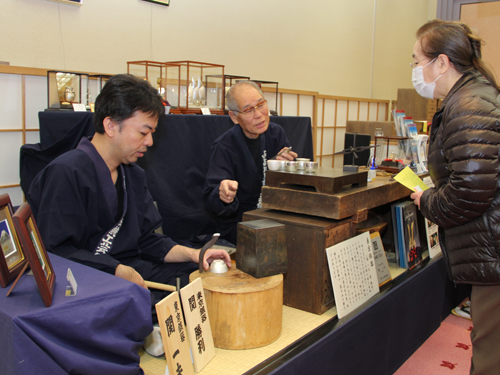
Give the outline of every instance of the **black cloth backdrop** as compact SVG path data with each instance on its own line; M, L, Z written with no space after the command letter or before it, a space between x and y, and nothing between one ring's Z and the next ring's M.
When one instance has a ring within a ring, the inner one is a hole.
M176 115L167 115L160 118L154 137L154 144L137 163L145 170L150 191L163 219L163 233L180 243L197 246L200 235L211 235L215 229L210 213L204 207L202 193L205 177L208 167L211 146L214 140L234 125L228 116ZM94 114L87 112L67 112L48 111L39 113L41 143L22 146L20 163L21 187L26 195L33 178L52 160L63 153L76 147L81 137L93 135L94 131L92 119ZM272 116L271 121L280 124L285 131L294 151L301 157L313 158L313 151L311 121L309 117Z
M94 134L93 117L93 113L81 112L61 112L52 111L48 112L39 112L40 143L22 145L20 153L20 178L21 188L26 196L32 181L39 172L54 159L60 155L72 149L76 148L81 138L85 136L90 136Z

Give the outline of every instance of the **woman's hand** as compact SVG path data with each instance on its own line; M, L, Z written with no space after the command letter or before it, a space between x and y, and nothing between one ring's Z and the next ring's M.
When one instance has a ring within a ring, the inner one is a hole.
M419 191L421 192L415 192L410 195L410 198L414 200L415 205L420 209L420 200L423 193L423 191Z

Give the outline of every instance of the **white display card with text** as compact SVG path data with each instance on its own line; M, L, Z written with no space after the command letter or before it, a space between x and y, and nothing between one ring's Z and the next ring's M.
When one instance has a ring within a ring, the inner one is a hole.
M377 273L369 231L354 237L326 249L327 258L334 291L334 295L338 318L340 319L347 315L379 292L379 287Z

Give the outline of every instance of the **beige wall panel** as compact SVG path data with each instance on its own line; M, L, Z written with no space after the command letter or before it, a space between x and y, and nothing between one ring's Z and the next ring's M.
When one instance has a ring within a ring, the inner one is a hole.
M335 105L337 101L331 100L325 100L324 103L324 118L323 122L325 127L328 126L334 126L336 122L336 118L337 114ZM319 121L318 124L322 124Z
M494 71L498 82L500 71L500 1L499 1L474 4L465 4L461 6L461 12L460 17L461 21L466 23L471 27L477 29L479 35L485 42L482 48L482 58Z
M360 103L356 101L349 101L348 104L348 109L349 111L347 115L348 115L348 120L357 120L358 118L358 109L360 105ZM346 122L342 123L342 126L346 126Z
M323 147L323 151L321 148L322 143L321 136L322 138L321 130L318 130L316 137L316 142L317 148L315 156L324 154L324 144ZM323 133L323 137L324 139L324 135Z
M337 131L335 142L335 152L343 151L344 147L345 133L345 128L339 128ZM335 162L334 167L336 168L340 168L343 166L343 162L344 156L341 154L335 156Z
M369 111L369 117L366 119L369 121L376 121L378 120L377 113L377 103L370 103L372 102L368 103Z
M332 128L326 128L324 129L323 148L323 154L330 154L334 153L333 143L334 135L334 129Z
M287 116L297 116L297 95L291 94L282 94L282 100L283 106L282 111L282 115Z
M336 152L342 151L344 148L344 143L346 130L345 128L341 128L337 130L337 131L335 143L335 148Z
M47 78L42 76L25 76L26 114L26 129L38 129L39 125L38 112L47 109Z
M410 83L410 72L404 69L411 53L413 36L417 26L428 20L430 4L435 4L436 0L403 1L399 0L321 0L310 2L295 0L256 0L251 3L227 0L198 1L188 0L172 0L170 7L137 0L84 1L83 6L78 7L42 0L1 0L0 5L0 32L2 43L0 61L8 61L12 65L107 73L126 72L126 62L134 60L192 60L225 64L227 74L247 75L255 79L277 81L282 88L316 91L325 94L355 97L395 98L397 88Z
M323 116L323 101L322 99L318 99L317 102L317 125L318 127L322 126Z
M8 74L0 74L0 129L22 129L22 79L20 76Z
M380 104L378 108L378 116L377 121L389 121L390 116L388 116L389 110L389 103L385 104Z
M300 116L311 117L312 119L314 111L314 109L313 104L314 106L314 99L312 96L304 95L300 95L300 109L299 107Z
M38 143L40 142L39 133L38 131L29 131L31 132L26 132L26 144L31 144Z
M349 103L348 101L342 100L338 100L337 111L337 126L344 127L346 126L347 117L348 113L348 108L350 108ZM352 110L349 116L350 119L356 119L351 117L352 113Z
M367 121L369 113L368 112L369 103L367 102L361 102L358 104L359 108L359 120L362 121ZM358 111L358 108L356 108L356 111Z
M0 185L4 185L19 184L19 157L20 153L19 150L22 143L21 136L22 138L22 132L2 132L0 135Z
M332 165L332 161L333 157L331 156L325 156L327 157L323 157L321 162L321 166L326 167L331 167Z
M342 168L343 166L343 155L336 155L334 159L334 163L333 167L336 168Z
M415 34L417 29L428 20L436 18L437 6L437 0L421 1L402 0L397 1L387 0L377 0L374 48L373 81L372 98L383 99L397 99L397 88L413 88L411 79L412 71L409 64L413 61L411 57L415 40Z
M274 110L276 107L279 115L279 93L277 98L275 93L265 92L264 91L264 96L268 102L268 108L272 110ZM276 101L278 101L278 106L276 106Z

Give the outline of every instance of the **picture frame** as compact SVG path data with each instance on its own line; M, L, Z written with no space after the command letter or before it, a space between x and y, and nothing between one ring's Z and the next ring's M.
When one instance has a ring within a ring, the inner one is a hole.
M166 6L169 6L170 0L142 0L145 1L158 4Z
M51 306L55 284L55 274L49 257L41 239L37 226L30 207L28 203L24 202L17 210L13 217L14 225L17 231L20 242L36 281L44 303L46 307Z
M16 229L13 222L13 210L9 194L2 194L0 197L0 284L2 288L5 288L11 281L15 279L23 268L27 261L19 241Z

